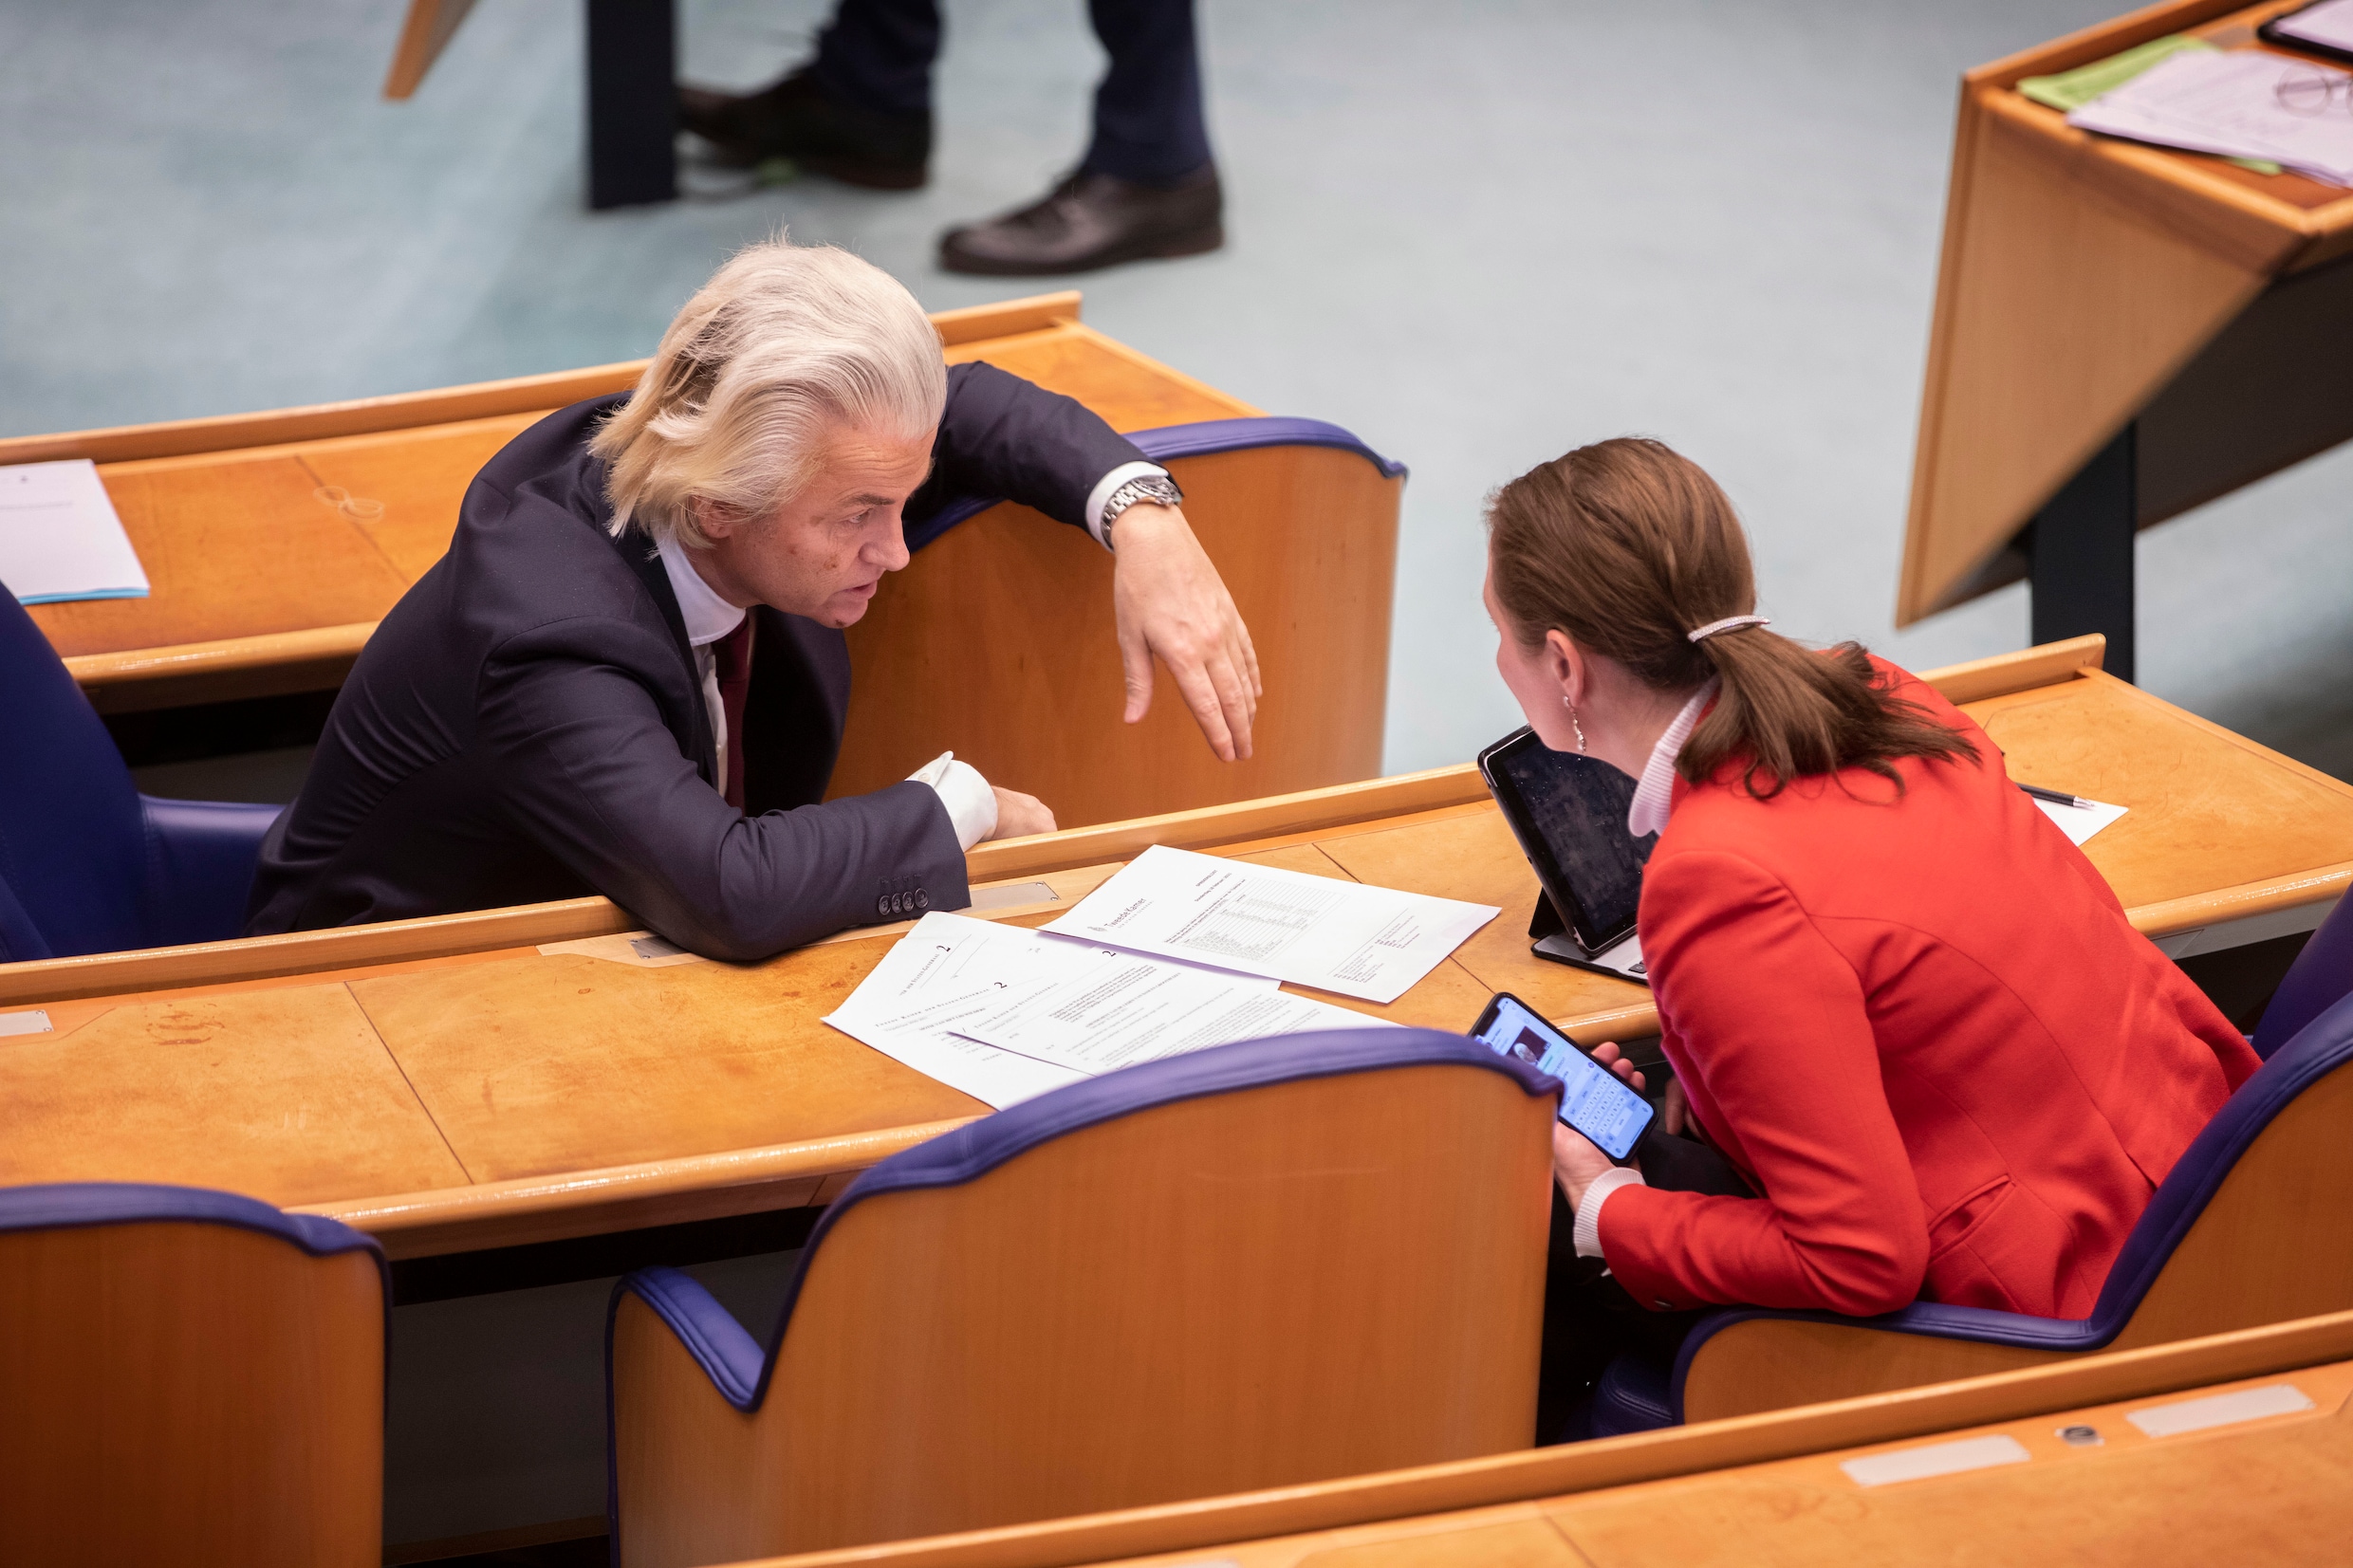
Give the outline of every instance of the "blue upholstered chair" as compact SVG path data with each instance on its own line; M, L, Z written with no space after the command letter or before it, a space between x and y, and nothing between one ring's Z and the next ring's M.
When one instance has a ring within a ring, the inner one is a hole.
M684 1274L659 1268L630 1275L617 1287L608 1332L615 1549L627 1568L713 1562L924 1536L1526 1448L1532 1436L1557 1082L1452 1034L1369 1028L1240 1043L1140 1065L1042 1096L887 1160L862 1175L829 1209L801 1258L779 1322L759 1340Z
M1283 447L1319 447L1354 453L1368 462L1383 479L1400 479L1408 472L1403 465L1382 456L1343 427L1310 418L1259 415L1196 422L1128 432L1124 435L1149 459L1158 464L1233 452ZM968 496L948 505L905 536L909 550L919 550L961 524L1001 503L996 497Z
M236 936L240 932L262 838L278 813L274 806L155 799L139 794L106 729L42 633L15 599L0 586L0 963L214 940Z
M0 1189L0 1563L46 1565L169 1563L193 1568L372 1568L381 1560L381 1465L387 1290L381 1257L372 1239L327 1219L292 1215L230 1193L175 1187L93 1183Z
M1948 1381L2105 1349L2128 1349L2353 1308L2353 1003L2344 968L2326 968L2353 928L2341 910L2322 930L2332 945L2313 955L2339 996L2271 1053L2184 1152L2130 1233L2087 1319L2062 1320L1925 1301L1876 1319L1849 1319L1828 1314L1732 1309L1704 1318L1687 1339L1672 1371L1632 1355L1607 1368L1577 1436L1603 1436ZM2281 993L2293 1009L2308 992Z
M2343 897L2310 936L2269 1003L2250 1041L2258 1055L2267 1060L2319 1015L2353 990L2353 897Z

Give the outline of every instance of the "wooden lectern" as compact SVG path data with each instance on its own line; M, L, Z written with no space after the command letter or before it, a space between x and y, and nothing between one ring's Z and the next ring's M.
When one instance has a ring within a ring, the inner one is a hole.
M2223 48L2263 48L2254 28L2300 1L2173 0L1970 72L1963 84L1897 618L1903 626L2023 577L2031 581L2033 642L2097 631L2107 636L2107 669L2133 676L2133 535L2353 436L2353 194L2291 174L2261 175L2218 158L2088 135L2014 90L2022 78L2066 71L2171 33L2191 33Z

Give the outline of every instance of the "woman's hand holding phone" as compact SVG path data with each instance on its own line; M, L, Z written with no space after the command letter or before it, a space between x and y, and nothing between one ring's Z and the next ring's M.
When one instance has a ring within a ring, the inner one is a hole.
M1571 1210L1577 1209L1589 1185L1603 1173L1615 1168L1614 1163L1600 1148L1566 1124L1556 1121L1552 1129L1554 1175Z
M1554 1174L1572 1211L1576 1208L1593 1180L1615 1166L1610 1158L1599 1146L1565 1123L1556 1122L1553 1129ZM1644 1077L1613 1042L1603 1042L1591 1052L1592 1060L1604 1066L1640 1094L1645 1086ZM1682 1102L1676 1083L1671 1081L1668 1092L1670 1118ZM1667 1121L1668 1130L1675 1131L1675 1120Z

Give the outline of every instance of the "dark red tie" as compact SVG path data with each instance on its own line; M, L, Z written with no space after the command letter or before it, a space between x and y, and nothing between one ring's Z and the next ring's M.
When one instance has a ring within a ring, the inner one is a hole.
M745 802L744 726L743 719L750 674L754 618L749 612L733 632L714 644L715 670L727 734L727 767L722 793L727 802L741 811Z

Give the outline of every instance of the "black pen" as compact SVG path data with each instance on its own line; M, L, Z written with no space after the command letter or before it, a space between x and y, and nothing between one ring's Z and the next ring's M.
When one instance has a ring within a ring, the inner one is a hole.
M2073 795L2021 783L2017 786L2024 792L2036 799L2060 804L2087 809L2095 808L2094 802Z

